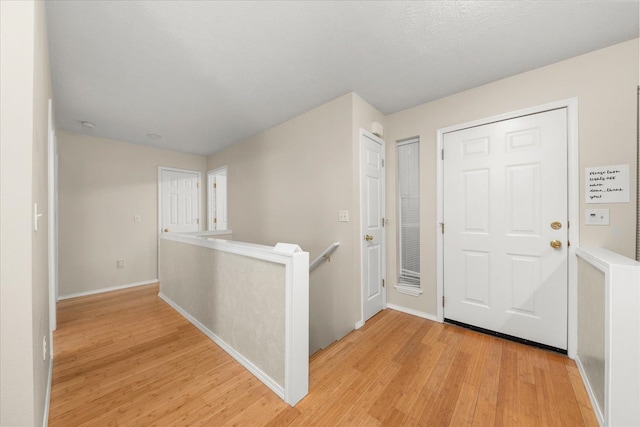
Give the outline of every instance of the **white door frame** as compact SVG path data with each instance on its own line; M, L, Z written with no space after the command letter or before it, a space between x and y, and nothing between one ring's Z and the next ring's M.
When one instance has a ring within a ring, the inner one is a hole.
M358 242L358 249L360 253L361 295L361 319L356 323L355 328L358 329L365 325L364 315L365 285L364 262L364 255L362 239L362 220L364 209L361 202L363 193L362 170L362 137L366 136L371 139L380 142L382 146L383 160L386 156L386 144L384 140L360 127L358 135L358 168L359 196L360 214L358 218L357 230ZM385 283L382 293L382 302L383 310L387 308L386 268L386 231L383 230L382 234L381 251L381 276ZM382 175L382 194L381 201L382 217L385 218L386 214L386 169L384 169Z
M568 238L571 243L568 249L568 328L567 353L570 358L575 359L577 350L577 264L576 249L579 245L579 229L580 225L579 206L580 201L579 188L578 125L578 98L571 98L533 107L443 128L437 130L436 156L437 160L437 221L436 225L437 241L437 321L444 322L444 312L442 304L442 299L444 295L444 261L443 250L444 241L440 226L444 219L444 163L441 155L443 148L444 134L467 128L515 118L561 108L567 108L568 188L568 222L573 225L568 228Z
M49 338L51 357L53 357L53 339L52 332L57 329L57 318L56 307L58 299L58 225L58 215L57 196L58 192L57 177L58 160L54 118L53 113L53 102L49 98L48 107L48 154L47 158L48 170L48 241L49 297L49 321L51 334Z
M157 208L158 212L157 235L157 276L159 279L160 265L160 236L162 232L162 171L168 171L181 172L197 174L198 176L198 218L200 219L198 225L198 231L202 231L202 186L202 172L193 170L182 169L162 166L158 166L158 203Z
M207 210L206 215L207 225L206 229L209 230L211 229L209 228L213 218L213 208L215 201L213 197L209 197L212 195L212 182L213 176L217 175L220 172L224 171L228 182L228 169L226 165L207 171ZM227 225L227 229L229 228Z

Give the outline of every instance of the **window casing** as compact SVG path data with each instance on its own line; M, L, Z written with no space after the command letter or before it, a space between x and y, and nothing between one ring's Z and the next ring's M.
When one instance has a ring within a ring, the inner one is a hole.
M416 295L420 294L420 216L419 175L419 138L414 138L407 140L397 142L398 210L398 232L399 270L398 284L395 289L401 292Z

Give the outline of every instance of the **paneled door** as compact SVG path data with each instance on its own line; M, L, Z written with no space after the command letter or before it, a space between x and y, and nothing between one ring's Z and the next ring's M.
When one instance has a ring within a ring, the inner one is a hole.
M564 350L567 349L568 230L567 167L567 112L564 108L451 132L444 135L444 318Z
M161 168L160 173L160 232L195 232L200 230L199 220L200 212L199 207L200 191L199 187L200 173L189 171Z
M208 230L228 230L227 213L227 167L224 166L217 169L207 172L208 180Z
M385 300L383 280L384 280L384 162L384 141L372 134L362 131L360 140L361 148L361 190L362 258L363 306L364 322L384 308Z

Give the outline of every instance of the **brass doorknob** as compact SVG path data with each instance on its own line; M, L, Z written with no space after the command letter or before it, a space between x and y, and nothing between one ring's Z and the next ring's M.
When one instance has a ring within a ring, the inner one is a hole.
M366 241L370 241L373 240L373 236L369 235L365 235L365 239Z
M166 228L162 231L167 232L169 232L169 230L170 229Z
M553 240L550 242L550 246L555 249L561 248L562 246L562 242L558 240Z

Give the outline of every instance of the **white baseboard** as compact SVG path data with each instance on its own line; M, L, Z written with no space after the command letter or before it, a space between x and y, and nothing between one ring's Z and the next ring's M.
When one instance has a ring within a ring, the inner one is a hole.
M438 322L437 317L434 315L423 312L416 310L400 306L393 304L387 304L387 308L405 313L419 317L436 322Z
M154 279L138 282L122 285L106 288L77 293L70 294L66 295L62 295L58 297L58 301L68 299L97 294L113 291L125 289L140 286L156 283L160 280Z
M48 427L48 419L50 406L51 392L52 383L53 359L51 356L49 359L48 375L47 384L45 395L45 403L43 417L43 427Z
M284 400L284 387L277 384L274 380L261 370L249 360L232 347L192 316L183 309L163 293L159 292L158 296L166 302L180 314L202 332L227 353L237 361L268 387L277 395Z
M359 329L364 326L365 322L362 320L358 320L360 321L356 322L355 327L356 330Z
M604 426L604 418L603 413L600 408L596 400L595 395L592 389L591 385L585 372L582 364L578 355L576 355L575 360L577 366L586 390L591 402L592 407L596 416L598 422L600 426Z

